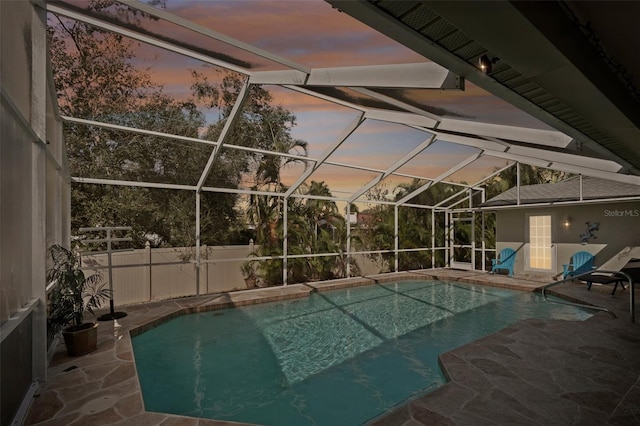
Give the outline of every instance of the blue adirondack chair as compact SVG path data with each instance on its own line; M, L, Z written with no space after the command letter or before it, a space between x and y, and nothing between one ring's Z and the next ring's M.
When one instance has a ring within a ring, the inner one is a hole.
M591 271L595 269L594 262L595 257L590 253L585 251L581 251L573 254L569 264L563 264L563 279L568 277L575 276Z
M498 270L506 270L509 272L509 276L514 276L514 265L516 257L516 251L511 248L506 248L501 250L499 254L497 259L492 259L492 272L496 272Z

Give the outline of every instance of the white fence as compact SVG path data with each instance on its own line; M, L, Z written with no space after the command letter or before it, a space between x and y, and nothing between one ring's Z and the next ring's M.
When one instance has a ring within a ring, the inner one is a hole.
M211 247L203 246L201 253L200 288L198 293L196 285L195 247L177 248L149 248L112 253L113 298L115 306L127 305L187 296L233 291L247 288L240 267L247 260L233 260L248 258L254 247L248 245L244 246L219 246ZM108 283L108 254L90 255L85 253L80 260L85 274L100 273ZM354 255L353 259L358 263L362 275L376 274L382 272L380 265L363 255Z
M195 247L187 248L148 248L130 251L117 252L112 254L113 297L115 306L119 306L198 294L196 283ZM229 246L203 247L201 253L200 284L199 294L206 294L237 290L246 288L240 268L243 260L224 260L248 258L252 248L248 246ZM98 272L108 281L108 254L89 255L85 254L82 258L82 266L87 274Z

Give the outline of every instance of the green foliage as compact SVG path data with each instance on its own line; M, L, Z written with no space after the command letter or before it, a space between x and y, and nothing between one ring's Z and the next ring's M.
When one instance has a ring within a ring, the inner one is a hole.
M153 83L149 71L135 65L135 42L118 35L80 23L51 15L48 30L48 38L60 110L63 115L193 137L197 137L199 128L204 127L204 117L193 101L179 102L165 95L161 87ZM69 165L72 176L165 183L195 183L212 149L207 145L181 141L168 141L164 138L75 124L65 123L64 130ZM154 234L167 245L186 245L195 241L195 221L193 217L194 195L185 191L161 190L139 187L72 184L72 232L83 226L132 226L137 246L143 246L146 234ZM225 206L227 210L219 209L215 217L205 218L204 223L229 224L223 218L228 217L233 220L233 202L226 201L227 195L208 200L209 206ZM131 22L138 15L124 5L105 0L91 2L88 7L94 10L110 9Z
M402 206L398 210L398 245L400 249L431 247L432 235L435 231L436 247L440 241L444 241L445 231L444 214L435 214L435 229L431 230L431 210L427 208L406 207ZM394 238L395 232L395 210L393 206L387 205L376 205L364 213L371 217L367 224L357 231L366 245L366 250L388 250L381 255L389 268L395 264L395 255L392 251L395 246ZM434 264L443 265L443 253L436 252L433 257L429 251L403 252L399 258L399 268L403 270L428 268ZM458 187L441 183L436 183L410 200L411 204L430 206L434 205L459 191ZM378 188L376 194L368 194L371 199L388 199L390 193L394 193L394 200L397 201L423 187L428 182L414 178L411 182L399 185L392 191L382 187Z
M288 239L287 252L291 255L305 255L325 253L338 253L338 255L288 258L287 263L287 282L292 283L332 279L347 276L347 264L351 269L350 274L359 274L356 264L347 261L346 250L346 224L344 218L340 215L334 202L324 199L292 197L287 202L288 216ZM283 238L283 216L284 202L281 197L269 197L253 194L249 207L249 215L255 223L258 249L256 256L282 256ZM266 285L282 284L282 259L259 261L258 272ZM332 197L331 193L325 183L313 181L307 186L303 185L301 189L302 194L322 197ZM262 184L283 189L278 177L274 175ZM243 267L244 278L250 278L252 271L250 264L257 261L249 261Z
M445 246L447 228L446 230L445 214L436 210L433 229L431 223L431 209L403 206L398 207L398 245L400 249L431 247L431 238L435 238L435 247ZM362 213L369 219L354 232L364 241L366 250L388 250L381 255L388 268L395 264L394 242L395 226L395 210L393 206L378 204ZM440 182L430 186L412 198L409 202L416 205L433 206L448 198L450 202L463 201L457 204L456 208L469 208L478 205L481 201L478 194L474 194L472 206L467 200L462 200L468 194L459 187ZM486 248L495 248L495 215L491 214L485 215L485 225L483 230L480 214L476 215L474 229L467 225L459 225L457 236L465 241L486 241ZM446 265L446 254L444 250L437 250L433 253L426 251L405 252L399 254L399 270L417 269ZM527 185L554 182L567 178L566 173L520 164L520 185ZM378 200L390 200L392 194L395 201L399 200L428 184L425 180L414 179L410 183L402 184L391 190L384 186L376 186L368 195L369 199ZM485 185L487 199L493 197L516 185L517 170L512 166L490 180ZM460 259L465 260L464 255L470 260L470 252L459 252ZM490 262L488 258L481 261Z
M217 142L246 81L243 75L204 68L192 71L191 97L177 101L165 94L163 87L154 82L148 69L141 67L135 55L137 43L120 35L65 18L49 15L48 39L60 111L65 115ZM64 127L71 176L195 186L204 178L204 188L238 188L243 181L256 191L284 193L288 188L282 183L281 174L284 169L297 163L307 166L308 143L292 136L297 117L290 111L274 104L269 92L259 85L251 85L240 115L224 140L225 145L234 145L287 154L297 154L296 158L231 149L224 146L214 153L214 145L68 123ZM335 204L323 198L332 196L324 182L313 182L297 190L321 199L290 197L286 204L289 220L285 237L283 218L285 205L284 198L251 194L246 211L239 209L239 195L205 190L200 193L200 238L204 245L246 243L249 237L254 237L258 256L282 256L284 237L290 254L341 253L337 256L305 257L288 259L288 282L297 282L346 276L348 267L353 268L346 255L346 225ZM132 226L136 246L142 246L149 234L166 246L190 246L195 244L195 192L191 191L72 183L72 232L83 226ZM432 230L430 209L402 207L398 209L398 244L401 249L430 247L432 237L440 247L445 241L445 214L436 214ZM354 229L351 244L365 250L394 250L395 208L378 204L361 214L370 218L364 226ZM112 0L92 0L87 7L98 12L105 11L127 24L138 24L144 13ZM397 201L427 184L425 180L415 179L392 189L377 184L367 195L370 199ZM273 259L250 264L242 271L248 276L259 275L269 286L282 282L282 260ZM444 252L416 251L401 254L400 265L402 269L415 269L444 264ZM432 206L458 192L460 187L437 183L412 198L411 203ZM565 176L561 173L523 165L520 169L521 184L553 182ZM511 167L485 184L486 194L489 198L515 185L516 167ZM219 113L218 121L208 124L201 109L202 105ZM394 263L394 253L388 252L382 255L388 266ZM255 224L255 236L246 232L245 223ZM214 163L209 173L203 177L205 166L213 157ZM477 225L469 234L481 235ZM491 242L495 245L495 235L485 235Z
M94 274L87 277L80 268L79 261L73 252L59 245L52 245L49 250L49 254L53 263L51 268L47 271L47 283L56 282L49 296L49 301L47 323L49 336L52 337L67 326L80 326L83 322L84 314L87 312L94 315L94 311L110 298L111 294L110 290L106 288L102 276L98 274Z
M211 71L193 71L192 98L180 101L167 96L160 85L155 84L148 69L140 67L135 55L137 43L122 36L52 14L49 19L48 38L61 115L88 119L189 137L217 140L245 81L239 74L218 72L220 79L213 81ZM77 124L65 123L64 131L71 176L142 182L196 185L201 179L206 165L214 150L214 145L159 137ZM187 246L195 244L195 193L188 191L72 183L72 233L82 226L132 226L136 246L141 247L151 234L165 246ZM295 115L281 107L271 105L272 99L266 90L254 85L237 122L225 139L224 143L306 155L307 142L292 139L290 131L295 124ZM254 174L261 183L279 185L279 169L292 160L222 148L218 153L213 166L204 183L206 187L237 188L246 174ZM202 191L200 210L201 242L208 245L246 243L244 213L237 209L237 194ZM112 0L95 0L86 5L90 10L105 11L126 23L137 23L144 14ZM219 110L219 121L208 125L198 105Z

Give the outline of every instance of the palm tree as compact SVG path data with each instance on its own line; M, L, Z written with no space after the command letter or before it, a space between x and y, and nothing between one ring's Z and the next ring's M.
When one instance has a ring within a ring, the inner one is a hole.
M288 111L280 107L276 107L263 112L261 119L262 138L258 145L262 148L276 153L293 154L306 157L308 154L308 142L293 138L290 133L290 128L295 125L295 117ZM291 164L301 162L302 160L289 157L285 157L274 155L260 156L255 175L256 185L262 189L270 189L282 190L281 177L281 171Z
M398 227L399 249L431 247L432 232L435 232L436 246L445 239L444 216L440 214L435 216L435 229L431 230L431 210L407 207L400 207L398 211ZM395 210L389 206L377 206L367 211L374 216L370 227L359 230L370 249L378 250L383 249L390 250L394 248L395 220ZM434 253L435 259L427 251L401 253L400 258L400 268L404 270L409 269L419 269L429 267L435 262L442 265L444 261L444 253L439 252ZM432 206L458 192L459 188L443 183L436 183L414 197L410 203ZM396 202L424 186L427 182L420 179L414 179L410 182L398 185L393 191ZM390 265L394 263L394 254L389 252L382 255L383 259Z
M314 235L318 237L318 227L324 225L334 226L332 223L337 221L337 217L341 219L338 212L338 209L335 202L323 199L310 199L307 200L305 207L307 211L306 215L311 218L314 226ZM306 191L306 194L310 195L326 197L331 197L332 195L328 187L324 182L312 181Z
M338 209L334 201L320 199L308 199L306 205L307 215L313 227L313 252L318 253L333 253L338 252L345 247L339 246L336 240L336 231L339 227L344 228L344 218L338 213ZM335 278L335 269L336 257L334 256L312 258L311 262L314 268L310 271L314 279L328 279ZM312 181L307 191L309 195L329 197L332 195L328 187L324 182Z
M248 218L256 227L256 243L258 247L257 254L261 256L281 255L283 242L283 198L251 194L247 211ZM295 116L281 107L262 109L258 119L260 128L259 139L256 145L260 148L269 150L276 153L297 154L301 156L308 156L308 143L292 137L289 130L295 123ZM256 158L256 163L253 168L255 175L252 190L261 191L285 192L288 188L281 182L281 173L283 169L292 164L303 160L275 155L261 155ZM260 267L265 282L269 285L274 285L282 282L282 260L268 260L261 262Z

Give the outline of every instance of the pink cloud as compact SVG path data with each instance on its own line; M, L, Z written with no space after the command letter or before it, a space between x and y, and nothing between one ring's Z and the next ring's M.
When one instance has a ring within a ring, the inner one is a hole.
M421 56L353 19L346 14L340 13L324 1L272 1L192 2L168 3L170 11L215 31L229 35L239 40L249 43L276 54L312 67L376 63L386 63L393 59L397 58L405 62L413 62L425 60Z
M425 61L422 57L347 16L334 10L327 2L319 1L265 1L168 2L170 11L205 26L268 50L306 65L316 67L371 64L380 63ZM505 124L511 121L518 124L542 127L539 123L510 105L486 93L473 84L467 83L467 91L423 91L419 94L409 90L408 94L422 99L427 104L483 121ZM179 100L189 97L190 76L186 68L199 66L199 62L153 48L154 54L158 58L153 65L156 80L162 82ZM320 99L285 90L269 88L274 97L274 102L296 113L311 111L335 111L341 108ZM203 45L204 36L197 36L199 45Z
M272 96L274 103L290 110L294 112L299 111L341 111L354 111L354 110L320 98L285 88L281 88L274 86L264 86Z

